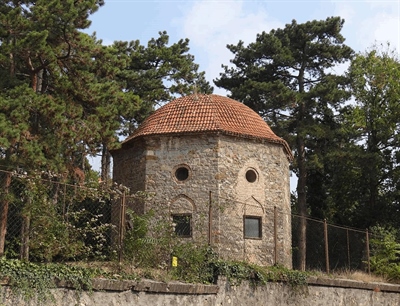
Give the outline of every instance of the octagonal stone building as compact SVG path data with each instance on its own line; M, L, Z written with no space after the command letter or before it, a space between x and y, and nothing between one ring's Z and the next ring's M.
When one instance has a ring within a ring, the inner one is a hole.
M123 142L121 148L112 152L113 158L113 180L130 188L132 192L145 191L154 194L154 199L133 208L138 212L143 212L153 208L157 211L162 210L175 225L176 239L182 239L209 243L222 258L234 260L243 260L262 265L272 265L276 262L291 268L291 233L289 165L292 159L292 154L287 143L275 134L259 115L243 104L232 99L217 95L194 94L174 100L158 109L129 137Z

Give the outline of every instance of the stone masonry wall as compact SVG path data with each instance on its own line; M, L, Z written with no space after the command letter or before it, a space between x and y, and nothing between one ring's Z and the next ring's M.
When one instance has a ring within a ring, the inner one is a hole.
M291 238L289 162L281 145L261 142L240 138L221 136L219 144L218 157L219 162L218 169L220 205L222 209L219 220L219 230L220 236L219 240L230 247L219 250L224 256L252 262L262 265L274 265L274 207L277 207L277 227L278 249L277 262L291 268ZM262 239L244 239L243 228L243 215L262 217ZM257 178L255 182L249 182L246 178L246 173L249 169L257 173Z
M207 243L208 229L209 193L217 194L217 181L214 177L218 167L218 162L216 149L218 142L215 136L199 135L192 136L191 135L170 137L164 136L155 136L146 138L146 145L151 148L151 158L147 160L146 167L146 191L154 192L155 196L152 202L156 209L163 208L169 214L177 214L188 213L192 214L192 224L193 240L200 242ZM189 178L181 182L175 178L175 170L180 167L186 167L189 171ZM191 238L181 238L187 240Z
M274 265L274 206L278 211L278 262L291 268L291 239L289 177L289 162L281 145L236 137L214 134L195 134L197 135L165 136L146 136L142 141L132 141L132 148L125 148L114 155L114 179L134 190L144 190L155 195L147 204L145 210L152 208L161 216L168 218L171 214L192 214L192 238L180 238L207 244L209 237L209 215L211 202L211 244L223 258L248 261L262 265ZM244 215L262 217L262 239L245 239L243 229ZM175 177L175 171L180 167L187 167L189 176L186 180L180 181ZM250 184L246 179L246 172L250 168L258 175L256 181Z
M143 191L145 187L145 173L146 157L147 153L145 150L145 144L143 140L135 140L130 143L122 148L112 153L113 157L113 178L114 182L124 185L131 188L131 192Z
M121 184L130 188L130 192L134 193L138 191L143 191L145 188L145 178L146 152L144 152L145 148L143 141L140 140L129 143L129 146L124 145L121 149L112 152L113 160L113 181L118 184ZM112 203L111 220L112 224L120 227L121 217L121 199L118 199ZM144 203L129 199L126 202L128 208L131 209L137 213L142 213L144 210L143 204ZM112 231L112 236L111 238L114 244L118 241L118 235L117 231Z
M243 282L239 285L233 286L223 279L219 280L217 285L197 285L174 282L166 283L146 280L136 281L119 281L102 279L94 280L94 292L78 292L70 288L60 288L51 290L56 300L39 305L46 306L69 306L73 305L86 306L104 305L111 306L126 306L130 305L141 306L224 306L257 305L282 306L398 306L400 299L400 285L377 283L367 283L348 280L340 280L325 278L320 278L309 279L307 287L300 288L292 287L285 283L276 282L256 287L250 286L247 282ZM20 296L12 294L11 287L3 284L0 288L0 306L35 306L40 304L34 297L25 302Z

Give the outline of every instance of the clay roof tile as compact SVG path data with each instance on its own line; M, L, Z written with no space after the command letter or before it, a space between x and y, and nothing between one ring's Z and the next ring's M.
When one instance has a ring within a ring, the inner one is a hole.
M255 112L245 105L230 98L217 95L192 94L187 96L176 99L158 109L144 121L136 131L122 143L130 142L133 139L148 135L208 133L219 133L232 135L247 138L256 138L283 145L285 152L291 161L293 157L287 142L275 134L265 121Z

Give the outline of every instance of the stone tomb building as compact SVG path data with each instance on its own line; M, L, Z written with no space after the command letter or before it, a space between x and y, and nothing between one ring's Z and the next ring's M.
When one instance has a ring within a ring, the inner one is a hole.
M130 188L132 192L143 191L154 193L154 198L135 210L143 212L156 207L158 211L163 210L175 225L176 238L210 243L222 258L246 261L262 265L273 265L276 257L279 263L291 268L291 221L289 169L292 154L286 142L275 134L259 115L243 104L229 98L217 95L194 94L174 100L155 111L134 133L123 142L121 148L112 152L113 158L113 180ZM274 228L274 210L276 206L277 224ZM277 250L275 258L275 228L277 235Z

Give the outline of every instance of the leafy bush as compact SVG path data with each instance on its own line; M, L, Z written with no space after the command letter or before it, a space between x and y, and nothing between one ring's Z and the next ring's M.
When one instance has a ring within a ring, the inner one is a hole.
M13 287L14 294L21 296L27 301L36 298L38 302L42 302L55 299L52 295L50 289L56 287L57 282L61 281L69 284L76 288L78 293L83 289L88 290L92 290L92 278L97 275L101 274L99 270L93 269L75 267L61 264L36 264L24 261L16 260L9 260L4 257L0 258L0 279L7 279L9 284Z
M61 183L61 178L54 176L49 172L39 172L31 176L25 174L16 174L13 178L12 192L14 197L9 214L6 251L8 257L18 257L42 262L97 259L104 259L111 254L110 232L113 226L111 222L111 211L110 199L113 194L112 190L104 189L97 183L92 183L96 179L94 178L83 187Z
M183 281L194 283L213 283L216 281L216 277L214 267L212 263L217 260L217 255L209 246L199 245L192 243L176 243L173 249L172 255L178 258L178 265L172 269L172 274L174 278Z
M307 274L303 272L290 270L280 266L268 267L262 267L244 262L220 260L212 248L205 243L195 243L190 240L181 239L177 239L171 225L171 220L165 217L157 219L153 211L139 215L130 210L127 213L129 217L131 228L126 234L124 241L124 259L129 262L137 268L145 269L152 268L170 270L170 277L183 281L194 283L216 283L218 276L222 275L226 277L230 283L237 284L244 280L249 280L253 285L264 284L270 281L286 281L291 285L296 287L306 285ZM177 257L177 266L171 267L171 261L172 257Z
M306 272L291 270L282 266L275 266L267 267L259 266L245 262L232 261L234 262L219 260L211 264L214 266L214 275L222 275L226 277L231 284L240 284L243 280L247 280L253 285L263 285L269 282L283 281L295 288L301 287L307 285L307 278L308 274Z
M131 210L127 210L127 214L129 218L130 228L127 232L124 239L123 248L124 260L130 262L130 264L136 267L147 268L165 268L169 266L170 256L172 250L173 236L171 227L168 221L164 218L156 219L153 211L149 211L148 213L141 215L135 213Z
M384 277L389 280L400 280L400 243L398 243L399 232L394 228L390 227L384 228L386 227L376 226L371 229L372 236L370 240L371 250L370 263L371 271L375 273Z

